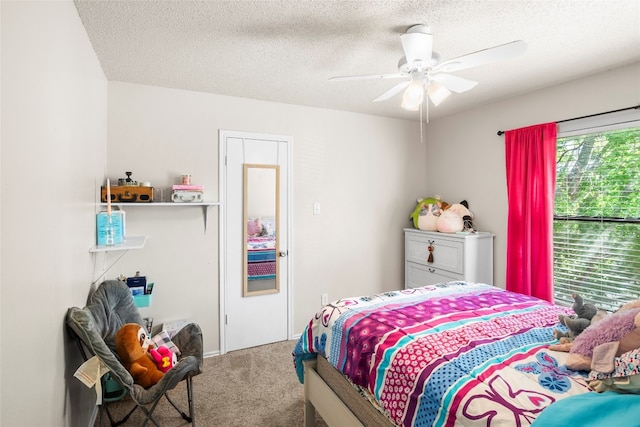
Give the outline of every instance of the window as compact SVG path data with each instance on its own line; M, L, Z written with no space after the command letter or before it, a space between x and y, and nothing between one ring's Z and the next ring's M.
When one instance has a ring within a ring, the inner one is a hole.
M617 309L624 303L640 298L640 112L636 109L617 114L600 116L596 119L567 122L567 126L559 125L557 145L557 168L554 217L554 298L558 304L573 304L572 294L577 293L600 308L612 311Z

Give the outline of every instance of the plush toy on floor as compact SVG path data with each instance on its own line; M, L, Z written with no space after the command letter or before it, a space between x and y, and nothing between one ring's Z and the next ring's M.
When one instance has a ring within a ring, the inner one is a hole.
M567 343L572 341L584 330L592 323L592 320L599 310L592 303L584 303L582 298L580 295L573 293L572 297L574 301L572 308L575 314L570 316L559 315L559 320L561 324L567 327L570 331L564 332L558 329L553 330L554 338L561 340L561 343ZM604 312L599 315L603 316Z
M164 346L160 346L157 348L150 348L149 352L159 370L165 373L173 367L177 362L177 358L175 353L174 353L168 348Z
M116 351L123 365L132 375L134 382L145 388L148 388L156 384L165 375L158 368L147 351L150 342L143 327L135 323L126 323L117 332L115 340Z

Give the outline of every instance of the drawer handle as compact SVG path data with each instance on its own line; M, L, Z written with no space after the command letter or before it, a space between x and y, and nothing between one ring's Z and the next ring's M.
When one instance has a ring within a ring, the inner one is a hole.
M429 241L429 245L427 249L428 249L429 254L427 260L428 263L433 263L434 261L433 251L434 251L433 241Z
M435 271L436 270L432 268L428 268L428 270L430 273L434 273Z

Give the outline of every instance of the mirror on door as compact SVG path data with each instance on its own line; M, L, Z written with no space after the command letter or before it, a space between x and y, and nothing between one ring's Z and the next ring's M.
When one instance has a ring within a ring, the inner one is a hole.
M278 231L279 189L279 166L275 165L251 164L244 164L244 254L243 258L244 264L243 297L252 296L279 292L278 261Z

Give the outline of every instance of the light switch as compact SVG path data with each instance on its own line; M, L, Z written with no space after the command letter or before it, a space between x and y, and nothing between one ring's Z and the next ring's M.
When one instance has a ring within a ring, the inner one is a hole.
M313 205L313 214L316 215L320 215L321 211L320 203L319 202L315 202Z

